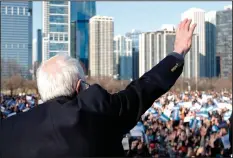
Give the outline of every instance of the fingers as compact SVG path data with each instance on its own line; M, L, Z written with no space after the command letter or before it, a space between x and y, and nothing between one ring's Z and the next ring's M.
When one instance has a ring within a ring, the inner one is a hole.
M189 36L192 36L194 31L196 27L196 24L193 24L189 30Z
M183 29L188 20L187 18L185 19L181 22L180 28Z
M190 18L185 24L184 29L185 27L185 31L189 31L190 27L190 25L192 21Z

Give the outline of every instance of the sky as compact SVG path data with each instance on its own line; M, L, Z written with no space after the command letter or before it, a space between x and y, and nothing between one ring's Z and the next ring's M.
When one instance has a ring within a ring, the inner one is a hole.
M122 2L123 1L116 2L112 2L100 1L96 2L97 10L97 15L110 16L114 18L114 29L115 35L122 34L120 35L125 35L126 32L130 32L133 28L142 31L148 31L155 30L160 28L162 24L172 24L176 25L180 22L182 13L192 7L204 9L206 12L215 10L216 11L225 9L223 6L232 5L232 1L215 1L203 2L199 1L187 2L183 1L177 2L167 2L156 1L152 2L152 1L148 2L144 1L144 2L140 1ZM33 38L36 39L36 30L42 28L42 2L34 1L33 6L34 13L33 14Z

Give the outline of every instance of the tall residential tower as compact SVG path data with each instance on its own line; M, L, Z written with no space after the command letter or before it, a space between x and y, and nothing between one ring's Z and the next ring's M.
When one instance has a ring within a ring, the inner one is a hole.
M95 16L90 19L90 53L89 62L90 76L98 76L109 77L114 75L113 66L113 46L114 26L114 22L112 17L102 16Z
M199 52L198 52L200 60L200 68L201 66L200 73L200 77L206 77L206 65L210 63L207 63L208 60L206 60L206 46L205 25L205 11L201 9L197 8L190 8L190 9L186 11L181 15L181 19L184 20L186 18L192 19L192 24L195 23L197 24L196 28L194 32L194 34L198 35L199 39Z

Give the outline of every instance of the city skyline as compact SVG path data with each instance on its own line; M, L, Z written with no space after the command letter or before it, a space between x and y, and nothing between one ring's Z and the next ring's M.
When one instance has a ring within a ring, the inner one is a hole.
M163 24L170 24L177 25L180 21L180 16L184 11L194 7L203 9L207 12L212 11L224 10L224 6L232 5L230 1L214 2L156 2L96 2L96 9L97 15L106 16L110 16L114 18L114 23L115 27L114 31L114 35L123 35L127 32L131 31L133 29L139 30L143 32L152 31L156 31L154 30L160 29ZM33 2L33 7L34 11L33 18L33 39L36 39L36 35L37 29L42 29L42 2ZM121 11L119 13L119 7ZM122 11L126 9L128 11ZM158 16L162 14L164 16ZM154 18L156 20L150 20ZM178 7L173 7L177 5Z
M117 5L121 4L123 8L130 4L133 5L122 18L127 21L121 24L124 26L117 24L116 18L107 14L109 8L105 6L106 10L100 9L103 4L110 4L111 2L106 3L98 2L89 3L83 2L80 5L79 2L57 1L42 1L42 8L34 6L39 2L32 3L34 8L29 11L27 15L33 15L33 21L27 26L33 26L33 32L29 30L31 37L36 28L36 35L28 40L28 49L33 42L32 59L28 56L28 60L33 60L30 64L34 64L35 56L39 58L40 48L42 49L42 61L46 60L58 53L63 52L75 58L80 59L86 71L86 74L111 76L118 74L120 78L136 79L167 55L168 53L173 51L173 45L175 38L175 30L176 26L179 22L175 23L171 22L164 22L160 19L168 20L168 17L173 20L180 21L186 18L193 19L192 23L196 23L197 27L194 33L198 36L194 47L199 49L198 56L189 56L187 60L191 62L195 59L195 62L192 68L188 66L183 76L191 77L194 75L201 77L214 77L216 73L216 69L219 64L216 59L216 46L219 45L218 54L225 54L224 59L224 63L230 63L232 59L228 61L229 56L224 42L217 44L215 38L223 40L223 36L232 35L232 21L228 19L232 16L228 15L231 12L226 10L226 6L232 9L232 5L223 4L220 9L207 9L193 5L195 3L187 3L180 8L182 8L192 4L192 6L178 14L177 10L173 13L178 15L178 19L174 19L169 16L168 6L159 13L155 14L148 10L142 13L136 13L134 12L135 6L139 2L114 2ZM128 38L131 42L131 55L126 57L117 58L119 66L117 72L111 68L115 64L111 65L112 56L111 52L115 51L112 45L115 40L122 45L116 50L119 54L125 47L129 41L121 39L113 40L113 37L121 37ZM15 10L15 7L1 7L5 13L16 17L20 12L20 8ZM122 69L127 62L132 63L132 73L128 74ZM155 40L153 36L163 36L158 42L166 43L167 46L162 46L152 42ZM94 65L102 63L102 66L93 66L89 69L89 60L96 60ZM149 51L148 44L161 48L165 47L159 51L152 48ZM138 27L138 24L143 24L144 28L153 26L154 29L150 29L144 30ZM156 8L166 3L153 2L153 7ZM142 57L147 53L152 54L145 58L148 62L147 64L143 63L144 59ZM38 27L40 17L37 15L41 15L43 27ZM114 11L118 6L114 6L113 12L121 15L123 13ZM200 71L198 69L196 61L199 61ZM159 31L169 31L160 35ZM135 21L137 17L137 25L132 25ZM151 23L142 23L145 19ZM156 26L154 22L151 17L155 17ZM38 39L41 39L42 45L38 43ZM105 61L100 63L98 58ZM26 8L22 14L26 15ZM139 40L139 36L146 35ZM43 11L38 13L38 8ZM152 2L146 2L148 6ZM38 21L37 25L34 25L35 21ZM132 27L128 30L124 30L128 27ZM211 3L212 8L216 5ZM203 5L205 2L197 3ZM172 2L177 5L179 2ZM100 14L103 10L106 13ZM91 21L88 19L94 16ZM224 70L226 75L229 72ZM138 8L143 9L143 5ZM154 9L154 12L158 12L158 10ZM29 14L31 10L34 14ZM216 14L220 19L216 19ZM95 49L92 44L96 45ZM143 14L144 18L140 17ZM122 28L119 33L119 28ZM164 16L157 16L160 14ZM226 26L228 30L224 29ZM223 68L221 65L222 73ZM96 54L101 54L100 56Z

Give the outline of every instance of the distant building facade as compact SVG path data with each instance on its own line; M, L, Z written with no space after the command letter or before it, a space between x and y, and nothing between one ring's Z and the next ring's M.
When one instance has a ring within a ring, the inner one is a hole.
M32 69L32 2L9 2L5 1L1 3L1 41L1 77L9 77L16 74L16 73L20 73L23 77L27 78L31 78L30 70Z
M118 77L119 75L119 79L124 80L132 80L133 71L132 67L133 65L132 60L133 62L132 53L132 40L124 36L119 35L114 37L114 67L115 73Z
M226 78L232 73L232 9L228 7L228 8L225 9L227 10L217 11L216 18L216 51L220 56L221 60L220 75L221 77Z
M84 66L86 71L86 74L88 74L89 56L89 22L90 18L96 15L96 2L94 1L71 1L71 56L76 58L80 60Z
M113 58L113 54L114 26L114 22L112 17L102 16L95 16L90 19L90 46L89 44L90 49L89 66L90 72L90 76L95 76L112 77L114 74Z
M126 37L130 38L132 41L132 72L133 70L132 75L132 79L134 80L139 78L139 36L141 33L141 31L137 30L133 30L130 32L126 33Z
M39 29L37 31L37 58L38 64L41 64L42 60L42 31L43 30Z
M141 76L146 72L148 71L157 64L163 59L170 53L174 51L174 48L173 48L175 40L175 34L176 36L175 30L171 31L171 30L164 29L166 30L159 31L142 33L139 38L139 75ZM199 40L197 35L193 35L192 48L190 49L190 53L188 53L185 57L185 61L184 69L182 75L185 79L186 78L200 77L200 73L199 57L198 50Z
M210 11L205 14L205 22L206 40L206 77L210 78L218 76L217 75L216 66L216 11Z
M206 30L205 23L205 11L201 9L197 8L190 8L181 15L181 19L184 20L186 18L192 19L192 24L195 23L197 24L196 28L194 32L199 38L199 50L198 54L200 55L199 58L200 58L199 60L201 69L200 70L200 77L206 77L206 66L208 63L206 61L206 33L205 28Z
M43 1L42 4L42 56L42 61L44 61L54 56L58 53L64 53L69 55L70 57L71 53L70 48L71 47L70 42L70 35L71 31L70 20L70 1L57 1L54 0L50 1Z

